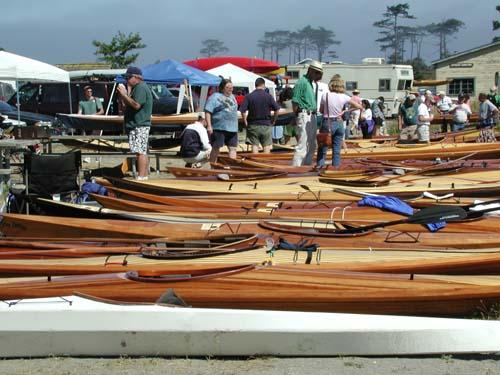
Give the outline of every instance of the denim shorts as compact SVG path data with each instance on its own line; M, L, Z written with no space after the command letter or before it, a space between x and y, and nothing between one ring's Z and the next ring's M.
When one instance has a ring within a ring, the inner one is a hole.
M232 132L220 130L214 130L211 137L211 143L213 147L217 148L221 148L225 145L229 147L237 147L238 145L238 132Z

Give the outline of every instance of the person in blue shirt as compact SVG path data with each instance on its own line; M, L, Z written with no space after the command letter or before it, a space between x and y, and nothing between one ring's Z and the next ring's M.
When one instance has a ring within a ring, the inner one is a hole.
M222 79L217 93L212 94L209 98L205 106L205 119L207 123L207 132L211 138L212 150L210 157L210 162L216 162L221 148L225 145L229 148L229 157L236 160L238 141L238 106L235 98L233 94L233 85L230 79Z

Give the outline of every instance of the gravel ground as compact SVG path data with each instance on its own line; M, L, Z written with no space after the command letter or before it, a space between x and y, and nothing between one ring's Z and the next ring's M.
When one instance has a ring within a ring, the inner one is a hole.
M24 359L0 360L0 375L31 375L40 374L61 375L82 374L105 375L180 374L184 375L207 374L243 374L274 375L311 374L318 375L327 374L386 375L390 374L419 375L437 374L442 375L489 375L500 374L500 355L466 356L442 356L416 357L377 357L373 358L363 357L281 358L268 357L260 358L215 359L211 358L127 358L75 358L57 357L42 359ZM123 161L124 156L102 157L100 164L101 168L115 166ZM182 158L161 158L161 170L170 165L183 166ZM84 169L98 168L96 157L91 157L89 163L84 163ZM153 172L151 178L170 177L163 172L158 176ZM56 152L65 152L64 147L58 147Z
M342 375L346 374L367 375L387 375L391 374L414 375L489 375L500 374L500 356L465 357L442 356L429 358L414 357L404 358L384 358L346 357L324 358L286 358L214 359L207 358L197 359L133 358L100 359L92 358L57 358L22 360L5 360L0 362L0 373L4 375L31 375L40 374L63 375L78 374L109 375L149 375L180 374L184 375L207 374L239 374L272 375L313 374L317 375L328 374Z

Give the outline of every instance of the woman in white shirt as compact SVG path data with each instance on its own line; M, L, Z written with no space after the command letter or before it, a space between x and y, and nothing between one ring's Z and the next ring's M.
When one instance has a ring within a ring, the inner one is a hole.
M370 102L363 98L362 103L363 110L361 111L359 125L361 129L363 135L363 139L371 139L373 135L375 127L375 122L373 118Z
M332 138L332 165L339 168L341 161L341 150L344 139L345 129L342 116L345 111L343 108L347 102L351 108L362 109L362 106L345 93L345 85L343 80L339 76L334 76L329 83L329 91L323 94L320 106L320 111L323 115L323 121L319 133L330 133ZM328 149L328 145L318 145L318 150L316 168L325 168L326 157Z

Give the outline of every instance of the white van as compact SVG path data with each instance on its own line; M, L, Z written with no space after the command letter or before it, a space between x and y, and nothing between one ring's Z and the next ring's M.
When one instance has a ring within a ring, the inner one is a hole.
M334 74L339 74L346 84L346 93L351 94L353 89L359 89L361 98L372 100L382 96L385 101L385 110L387 118L397 116L399 106L406 95L407 91L411 88L413 80L413 66L407 65L385 64L385 59L381 58L364 58L361 64L346 64L339 62L323 63L323 76L322 81L328 83ZM294 84L300 77L306 73L309 63L312 59L306 59L296 64L287 66L287 74L290 78L289 83Z

